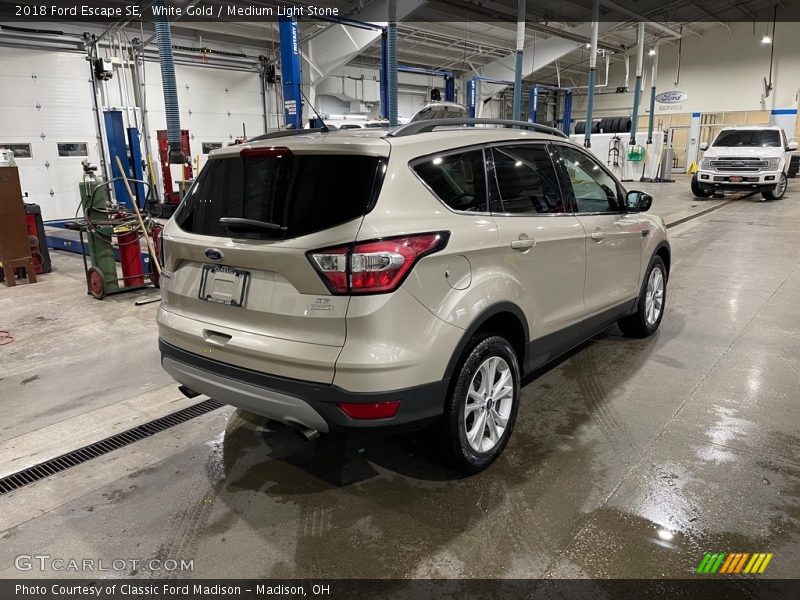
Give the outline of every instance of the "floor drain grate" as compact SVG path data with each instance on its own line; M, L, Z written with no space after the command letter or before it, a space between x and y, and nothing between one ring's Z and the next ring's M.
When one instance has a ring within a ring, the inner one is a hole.
M114 435L81 448L46 461L0 479L0 495L5 494L123 447L222 407L223 403L210 399Z

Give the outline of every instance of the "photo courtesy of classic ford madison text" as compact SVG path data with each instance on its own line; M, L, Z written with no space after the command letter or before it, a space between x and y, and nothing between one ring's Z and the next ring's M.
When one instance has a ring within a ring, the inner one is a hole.
M796 598L800 593L800 127L800 2L789 0L192 0L0 0L0 598L139 598L194 600L281 598L371 599Z

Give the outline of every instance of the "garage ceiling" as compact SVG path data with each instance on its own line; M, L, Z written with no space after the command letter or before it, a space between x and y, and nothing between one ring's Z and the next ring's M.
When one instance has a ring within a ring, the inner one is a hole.
M409 20L399 25L399 59L402 64L451 69L457 72L471 71L514 52L516 0L428 0ZM775 0L619 0L602 0L601 19L616 23L610 32L600 39L603 44L622 53L636 45L636 21L644 18L687 36L701 36L711 28L726 27L734 21L770 21ZM537 0L528 4L526 46L555 35L555 31L587 21L591 10L592 0ZM178 21L172 25L179 32L213 40L250 46L259 40L267 50L277 43L277 25L270 22L236 23L201 23ZM588 56L583 46L558 61L561 75L578 77L586 72ZM356 20L366 6L384 0L326 0L325 5L339 8L341 14ZM312 38L331 26L329 22L308 20L303 21L302 36L304 40ZM380 47L374 43L355 60L356 64L377 65L380 59ZM669 37L663 28L647 27L647 44L651 45L659 37ZM555 78L555 65L537 72L537 81L548 81ZM777 0L779 11L787 8L787 0ZM193 0L175 0L176 5L188 5ZM635 7L635 12L619 9L623 5ZM255 2L241 3L234 0L225 4L259 4ZM296 4L313 4L310 0L301 0Z

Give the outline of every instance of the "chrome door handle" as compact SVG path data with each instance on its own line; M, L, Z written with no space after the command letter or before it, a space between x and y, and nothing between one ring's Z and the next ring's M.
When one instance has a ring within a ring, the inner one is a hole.
M606 233L603 231L595 231L590 234L591 239L595 241L601 241L606 237Z
M513 249L522 251L527 250L535 246L535 240L522 238L523 239L513 240L511 243L511 248Z

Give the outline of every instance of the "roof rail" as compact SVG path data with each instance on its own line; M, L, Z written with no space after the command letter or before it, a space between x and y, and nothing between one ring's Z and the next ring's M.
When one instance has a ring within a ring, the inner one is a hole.
M246 143L280 138L312 133L321 133L328 132L330 128L308 128L304 129L288 129L259 135L248 139Z
M526 129L558 136L568 138L566 134L555 128L535 123L531 123L522 121L482 118L448 118L444 119L437 119L417 121L399 127L387 133L386 137L403 137L423 133L430 132L439 127L447 127L473 125L493 125Z

